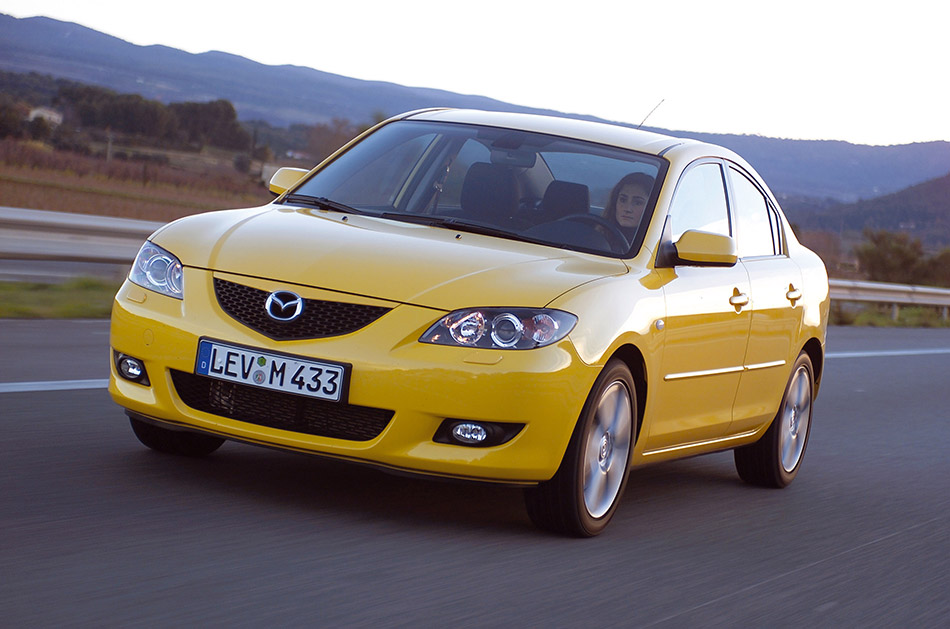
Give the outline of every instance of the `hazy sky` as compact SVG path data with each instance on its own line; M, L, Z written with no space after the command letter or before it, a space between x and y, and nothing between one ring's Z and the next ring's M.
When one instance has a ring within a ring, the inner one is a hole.
M662 100L647 124L674 130L753 134L801 139L836 139L865 144L889 144L950 139L950 3L945 0L886 2L876 0L720 1L485 0L395 3L366 0L271 2L215 2L170 0L148 3L107 0L0 0L0 12L19 17L41 15L78 23L140 45L161 44L196 53L215 49L240 55L268 65L295 64L352 77L482 95L518 104L638 124Z

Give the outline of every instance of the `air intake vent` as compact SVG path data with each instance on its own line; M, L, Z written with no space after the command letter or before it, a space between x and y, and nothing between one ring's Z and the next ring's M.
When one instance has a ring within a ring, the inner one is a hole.
M175 370L170 370L176 393L186 405L200 411L252 424L311 435L356 441L368 441L379 435L394 415L394 411L325 401L228 382Z

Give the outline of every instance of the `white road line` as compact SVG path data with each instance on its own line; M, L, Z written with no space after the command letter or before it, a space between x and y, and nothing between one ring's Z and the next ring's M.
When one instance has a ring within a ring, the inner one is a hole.
M826 358L830 359L835 358L856 358L879 357L913 356L950 354L950 348L937 348L935 349L905 350L869 351L847 352L832 352L827 354Z
M86 380L48 381L0 383L0 393L36 392L87 389L100 389L107 388L108 384L108 379L90 379Z

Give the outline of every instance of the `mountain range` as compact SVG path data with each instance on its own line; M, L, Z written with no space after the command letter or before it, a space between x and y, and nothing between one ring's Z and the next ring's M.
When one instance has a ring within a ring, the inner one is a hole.
M591 117L520 106L481 96L355 79L300 66L269 66L233 54L218 52L194 54L161 45L139 46L80 25L42 17L20 19L0 13L0 69L16 72L36 72L138 94L164 102L205 101L222 98L232 102L241 120L263 120L278 126L327 122L335 118L346 118L358 123L370 121L378 112L388 115L425 107L442 106L548 114L598 120ZM885 195L950 173L950 142L941 141L889 146L858 145L840 141L814 141L653 129L658 132L720 144L738 152L755 166L784 204L851 202Z

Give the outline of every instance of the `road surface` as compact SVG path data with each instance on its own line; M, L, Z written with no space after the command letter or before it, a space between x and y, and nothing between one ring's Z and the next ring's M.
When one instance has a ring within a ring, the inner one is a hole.
M635 469L618 514L603 536L587 540L565 539L535 531L525 515L519 490L393 476L361 467L232 443L205 460L190 460L156 454L141 447L101 384L107 376L107 323L0 321L0 568L0 617L5 628L68 625L128 626L232 625L601 627L790 626L938 627L950 625L950 363L950 330L831 329L824 385L816 404L812 437L799 478L785 491L757 489L740 483L728 453Z

